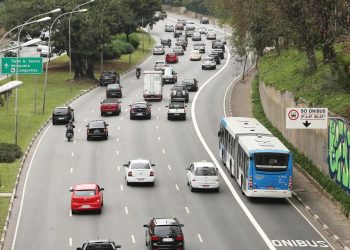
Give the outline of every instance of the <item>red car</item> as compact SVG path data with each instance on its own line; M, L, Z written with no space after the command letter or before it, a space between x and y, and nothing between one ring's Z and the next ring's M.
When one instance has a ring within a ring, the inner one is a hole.
M165 57L166 63L177 63L178 61L178 57L176 53L170 53L166 54L166 59Z
M101 188L99 185L95 184L79 184L69 190L72 192L71 203L71 208L72 214L74 214L79 211L91 211L95 210L99 213L101 213L102 208L103 204L103 195L102 190L103 192L104 188Z
M184 30L184 25L181 23L177 23L175 26L175 30Z
M103 116L107 114L110 114L119 115L121 111L121 107L120 103L122 103L116 98L108 98L103 101L103 102L99 103L101 104L100 108L101 116Z

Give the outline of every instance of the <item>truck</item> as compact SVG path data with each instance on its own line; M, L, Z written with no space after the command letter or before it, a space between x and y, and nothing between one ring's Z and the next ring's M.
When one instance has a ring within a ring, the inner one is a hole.
M157 101L161 101L163 96L162 91L163 84L162 81L162 71L145 71L143 72L144 76L144 81L143 96L145 101L150 101L154 100Z

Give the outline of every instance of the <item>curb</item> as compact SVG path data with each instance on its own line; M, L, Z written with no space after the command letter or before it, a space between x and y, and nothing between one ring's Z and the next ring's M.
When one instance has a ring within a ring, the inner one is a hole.
M42 131L47 125L51 120L51 116L49 119L44 122L44 123L37 131L34 135L27 148L24 154L23 154L19 169L18 168L18 173L16 177L15 186L12 192L11 198L10 199L10 203L7 216L5 220L3 231L0 241L0 250L4 249L3 248L4 243L12 211L14 200L16 197L17 189L22 170L30 150L31 149L33 144ZM98 87L100 86L96 84L95 84L88 89L82 92L65 103L65 105L68 105L83 95L89 92ZM136 68L136 67L152 57L152 54L148 55L150 56L145 56L141 61L136 64L120 74L122 76L128 73Z

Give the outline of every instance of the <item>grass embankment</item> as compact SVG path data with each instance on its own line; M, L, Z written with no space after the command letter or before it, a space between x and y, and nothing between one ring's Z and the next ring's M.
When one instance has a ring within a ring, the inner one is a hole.
M350 120L350 93L341 88L339 83L332 81L329 66L323 63L321 52L316 52L318 71L312 75L308 75L305 73L306 63L307 63L305 54L302 54L296 50L290 50L283 50L279 56L274 52L263 56L259 62L259 72L260 78L265 84L274 86L276 88L282 91L289 91L293 93L296 98L302 98L306 100L311 104L309 106L328 107L330 111ZM337 53L339 54L343 53L341 48L338 48Z
M350 210L350 197L325 174L318 169L306 156L302 154L290 143L285 139L280 131L272 125L268 119L265 115L264 110L261 103L259 91L259 80L257 75L252 84L252 108L253 116L257 119L270 131L283 142L283 143L293 154L293 158L296 163L300 166L322 186L334 199L340 203L344 213L349 218Z
M20 76L19 80L23 81L23 85L18 90L18 145L25 151L33 136L41 126L51 115L52 110L57 106L63 105L75 96L92 86L96 82L80 81L70 81L69 68L69 58L64 55L49 62L45 111L44 114L42 113L44 86L44 75L32 76ZM149 56L154 45L154 40L150 38L150 43L147 35L142 36L142 33L138 33L141 42L139 47L131 56L131 63L129 63L129 55L124 55L119 59L104 62L103 70L116 70L119 74L124 72L148 56ZM0 142L10 143L14 143L14 110L15 96L13 91L4 107L0 107ZM15 162L7 164L2 162L0 165L0 192L7 192L11 193L14 187L15 180L20 164L20 159ZM4 224L8 209L9 198L0 198L0 237L1 237ZM100 64L96 62L94 74L97 78L100 74ZM12 79L4 79L0 84L1 85ZM35 80L36 82L36 103L34 95L35 89ZM69 90L72 85L72 92ZM144 36L144 46L142 43Z

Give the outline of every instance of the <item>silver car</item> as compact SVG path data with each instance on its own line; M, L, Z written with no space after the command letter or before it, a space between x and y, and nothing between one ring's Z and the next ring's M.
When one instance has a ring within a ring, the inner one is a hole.
M176 46L173 48L173 52L177 54L178 55L184 55L184 48L183 50L182 46Z
M210 57L206 57L203 61L202 66L202 70L207 69L216 69L216 63L214 59L215 58Z
M153 55L163 55L165 54L165 50L163 46L164 45L158 44L154 46L153 51Z
M206 39L209 40L215 40L216 38L216 33L214 32L208 32L206 35Z
M174 25L165 25L164 29L166 33L167 32L173 32L174 30Z
M198 32L194 32L196 33L193 33L192 37L192 41L201 41L201 34Z

